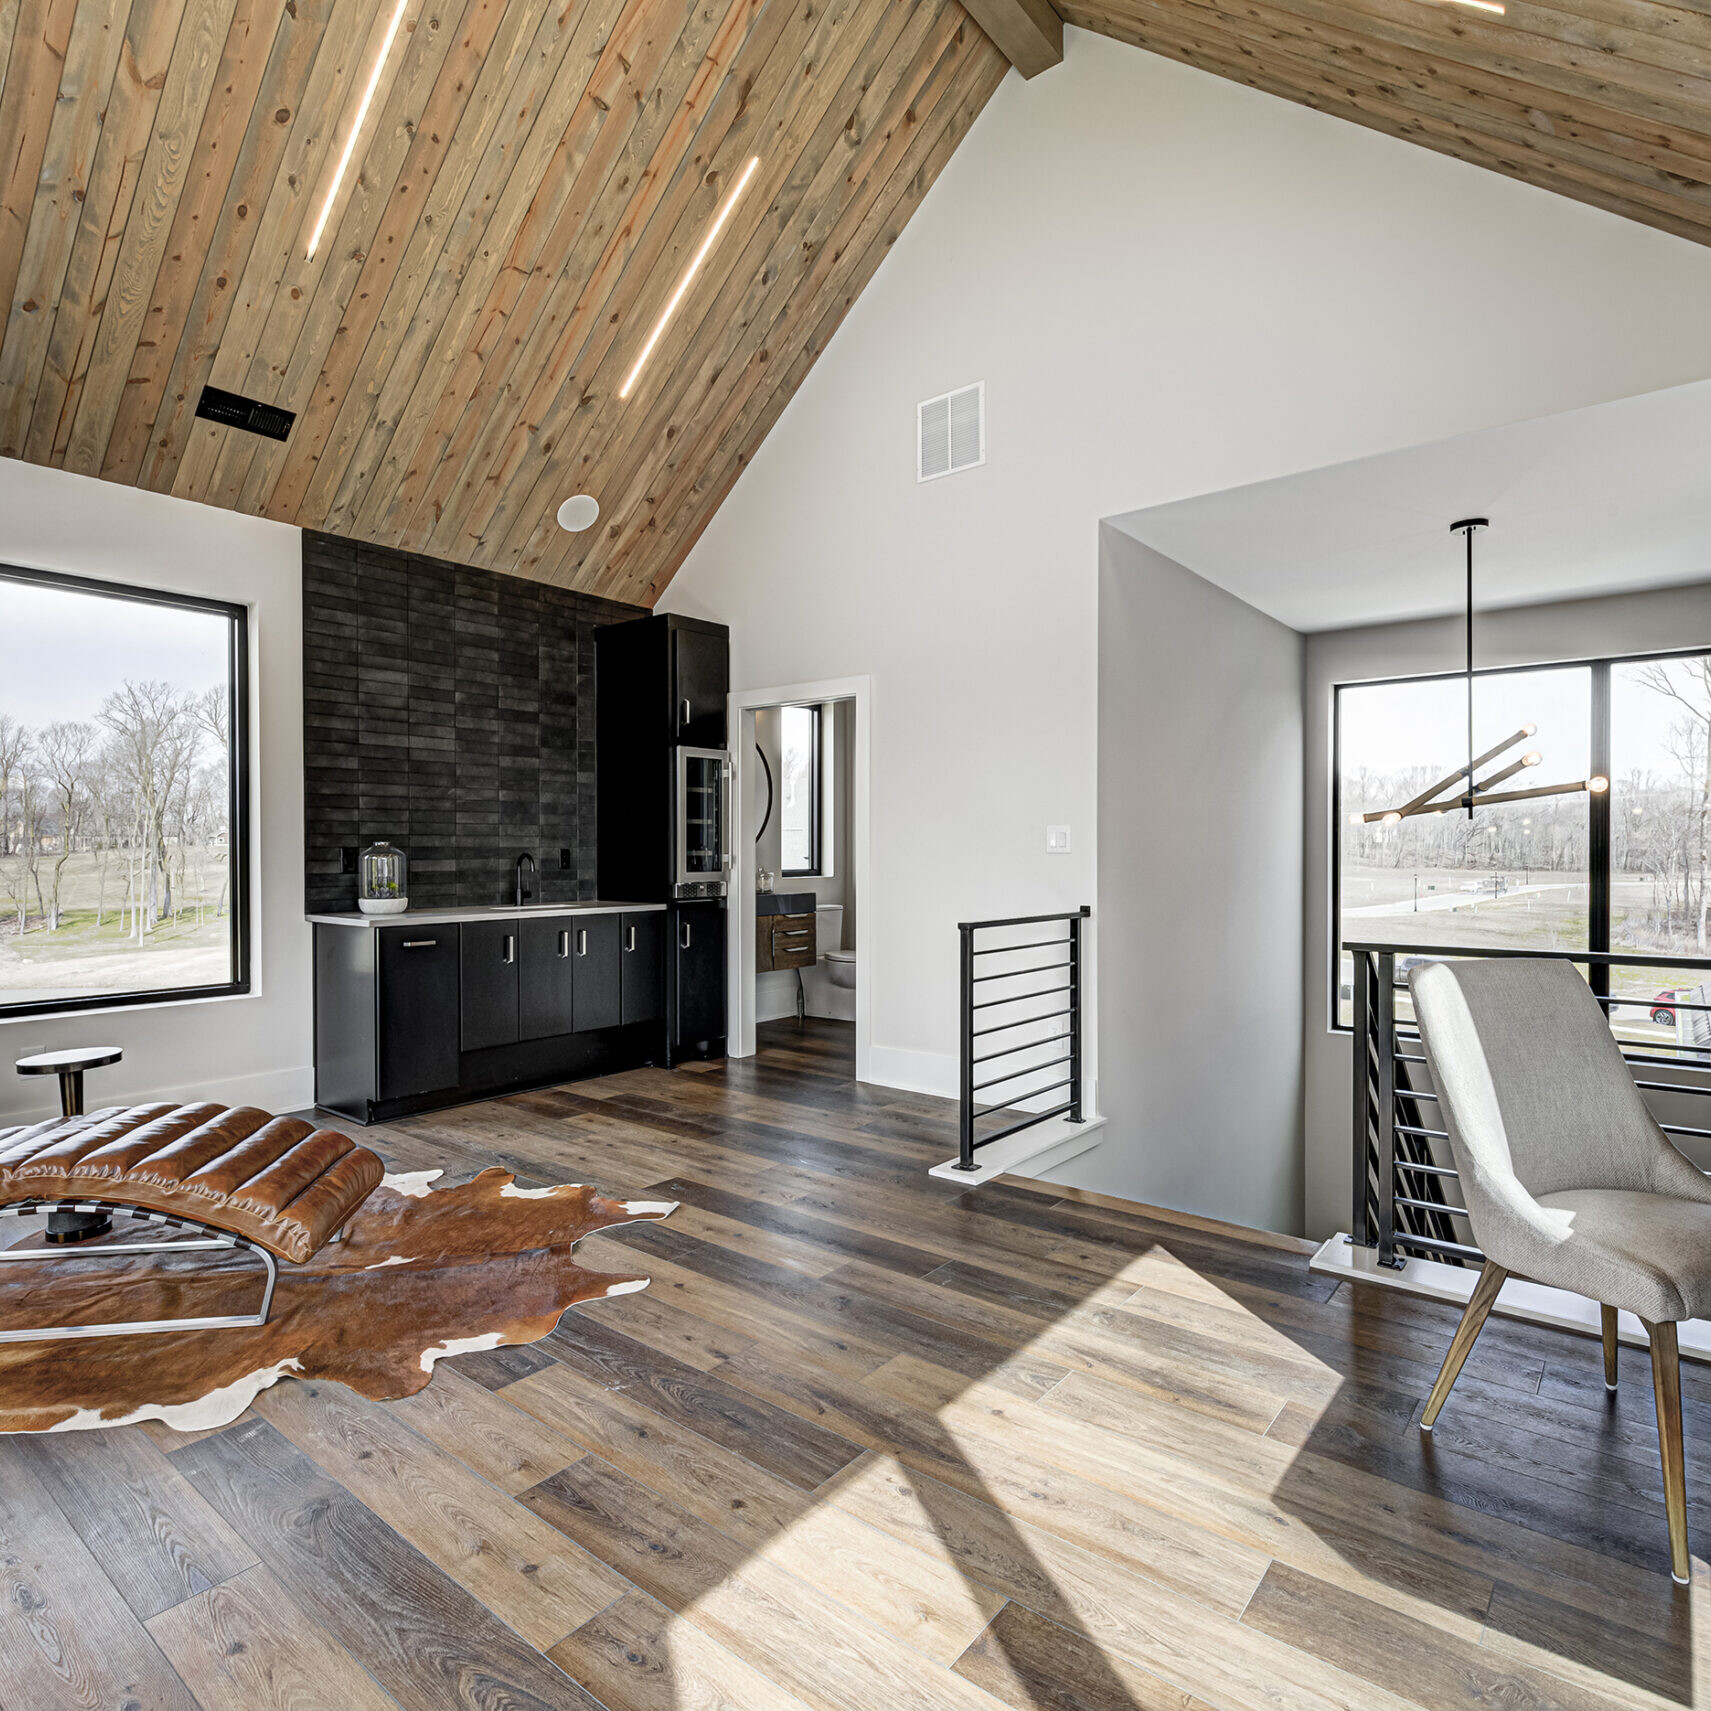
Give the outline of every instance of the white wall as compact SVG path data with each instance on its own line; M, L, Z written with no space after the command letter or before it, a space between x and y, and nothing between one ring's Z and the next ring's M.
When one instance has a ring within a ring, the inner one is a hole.
M873 909L862 952L873 1003L874 1075L895 1085L954 1090L958 919L1069 907L1095 899L1098 519L1167 500L1711 374L1711 251L1073 28L1064 64L1029 83L1006 79L664 596L661 607L730 622L737 687L872 674ZM917 400L981 378L987 382L988 460L984 467L920 486L913 480ZM1045 854L1047 823L1073 826L1073 854Z
M35 1050L108 1042L124 1048L123 1063L89 1074L85 1100L91 1105L167 1097L204 1097L281 1111L306 1106L312 1098L310 930L303 915L304 836L301 633L301 554L299 529L8 459L0 461L0 562L245 603L251 611L252 991L249 996L0 1023L0 1122L31 1120L57 1111L57 1083L11 1075L10 1060Z
M1099 965L1100 1095L1108 1126L1102 1146L1049 1173L1052 1179L1266 1228L1294 1231L1301 1221L1301 988L1297 973L1302 931L1302 637L1109 525L1100 532L1098 896L1103 952Z
M1329 1011L1331 850L1330 799L1333 690L1340 683L1460 669L1465 655L1461 618L1457 617L1320 633L1306 639L1305 897L1303 1070L1305 1078L1306 1234L1319 1238L1350 1227L1352 1188L1352 1048L1349 1034L1332 1031ZM1650 592L1481 612L1476 623L1476 659L1481 668L1711 646L1711 582Z

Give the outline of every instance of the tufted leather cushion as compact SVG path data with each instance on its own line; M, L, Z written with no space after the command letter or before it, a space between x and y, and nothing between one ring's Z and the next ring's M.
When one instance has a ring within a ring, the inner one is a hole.
M209 1103L176 1106L166 1103L104 1110L0 1132L0 1205L30 1199L85 1198L119 1203L182 1216L252 1240L283 1259L301 1264L318 1251L380 1183L385 1170L377 1155L338 1132L246 1107L228 1108Z

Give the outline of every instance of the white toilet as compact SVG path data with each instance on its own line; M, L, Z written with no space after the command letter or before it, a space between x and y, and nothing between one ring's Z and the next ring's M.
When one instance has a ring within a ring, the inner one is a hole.
M819 957L831 986L852 990L857 984L856 951L843 947L843 905L821 905L816 908L816 940Z

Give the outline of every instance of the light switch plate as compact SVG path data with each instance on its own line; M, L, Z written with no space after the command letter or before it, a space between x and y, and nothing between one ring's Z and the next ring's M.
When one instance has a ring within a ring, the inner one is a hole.
M1049 825L1046 829L1046 853L1071 853L1071 828L1066 825Z

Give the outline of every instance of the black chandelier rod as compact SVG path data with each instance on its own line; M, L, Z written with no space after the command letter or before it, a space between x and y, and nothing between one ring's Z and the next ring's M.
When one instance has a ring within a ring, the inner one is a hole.
M1466 812L1470 822L1474 814L1474 775L1476 764L1474 757L1474 651L1473 628L1474 595L1473 582L1473 536L1476 530L1489 526L1489 518L1463 518L1451 525L1451 533L1463 533L1465 542L1465 631L1467 752L1468 756Z

